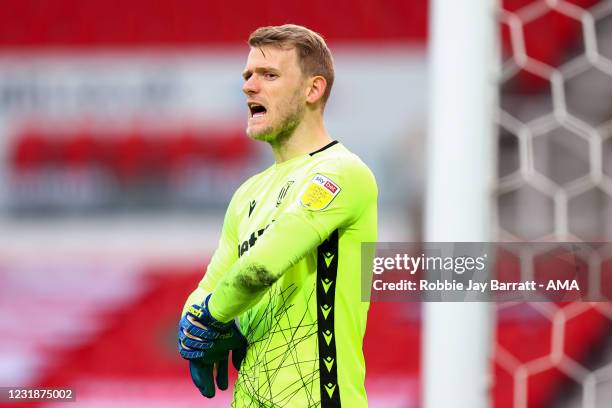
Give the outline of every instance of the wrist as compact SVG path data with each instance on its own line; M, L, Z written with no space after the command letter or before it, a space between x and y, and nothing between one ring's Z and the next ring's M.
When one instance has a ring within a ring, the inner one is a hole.
M215 301L211 293L207 296L206 301L206 307L211 317L212 318L217 322L221 323L222 324L226 324L231 323L233 319L232 318L228 319L224 319L223 315L219 314L217 310L216 309Z

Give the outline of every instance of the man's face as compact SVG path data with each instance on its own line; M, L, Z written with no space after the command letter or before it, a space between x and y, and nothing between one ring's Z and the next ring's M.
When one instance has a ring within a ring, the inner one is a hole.
M273 46L265 46L258 48L251 48L243 74L245 81L242 91L247 95L248 114L247 135L253 139L274 143L289 137L301 121L305 111L306 103L306 95L305 80L298 62L298 57L295 48L281 48Z

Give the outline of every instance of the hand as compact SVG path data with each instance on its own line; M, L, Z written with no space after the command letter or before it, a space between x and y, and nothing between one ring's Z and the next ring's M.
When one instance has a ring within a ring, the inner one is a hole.
M215 378L217 386L220 390L226 390L228 387L228 360L229 352L227 352L225 358L215 363L210 362L203 358L189 360L191 377L194 383L202 395L208 398L214 397L215 393L215 383L213 380L213 365L216 370L216 376ZM237 371L239 369L242 361L246 352L246 346L243 350L232 350L232 362Z
M190 360L190 373L194 383L205 397L212 398L215 393L213 378L213 367L216 366L216 382L218 387L223 390L227 389L228 383L228 360L230 349L232 353L232 361L234 366L238 371L246 353L247 342L233 322L225 323L219 322L212 317L208 310L209 295L205 300L203 305L192 305L179 324L178 343L179 352L183 358Z

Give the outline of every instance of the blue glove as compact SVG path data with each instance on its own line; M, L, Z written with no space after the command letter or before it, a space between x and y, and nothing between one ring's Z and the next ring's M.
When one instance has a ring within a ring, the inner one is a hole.
M192 305L185 316L181 320L179 325L178 342L179 351L182 357L190 361L190 374L195 385L205 397L212 398L215 394L215 388L213 380L213 369L216 365L216 382L219 389L225 390L228 386L228 364L229 352L232 351L232 363L238 371L246 353L247 343L234 322L223 323L214 319L208 310L208 303L211 295L207 296L203 305Z

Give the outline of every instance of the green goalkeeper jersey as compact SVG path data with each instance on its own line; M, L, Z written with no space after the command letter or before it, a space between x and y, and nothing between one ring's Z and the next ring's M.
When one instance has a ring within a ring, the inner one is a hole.
M198 288L188 299L187 304L199 303L207 293L213 293L209 306L214 317L225 322L239 315L239 328L248 340L248 350L234 388L233 407L296 407L327 406L367 407L367 399L364 385L365 369L362 347L369 304L361 301L361 242L374 242L377 237L377 187L372 173L360 159L336 141L321 149L274 165L251 178L237 190L228 207L219 245Z

